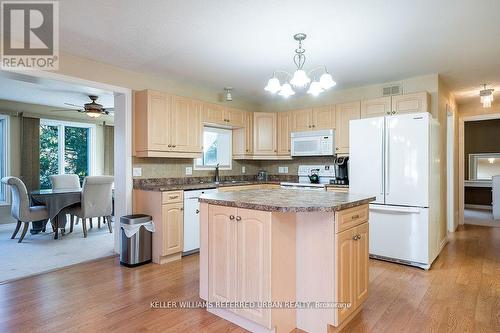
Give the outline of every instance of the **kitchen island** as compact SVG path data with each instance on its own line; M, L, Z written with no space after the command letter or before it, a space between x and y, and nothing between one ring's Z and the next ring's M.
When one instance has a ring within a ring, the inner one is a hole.
M209 194L200 197L200 298L210 302L207 310L252 332L289 332L296 328L311 332L334 332L343 328L361 309L368 295L368 204L374 197L344 193L282 189L267 190L263 189Z

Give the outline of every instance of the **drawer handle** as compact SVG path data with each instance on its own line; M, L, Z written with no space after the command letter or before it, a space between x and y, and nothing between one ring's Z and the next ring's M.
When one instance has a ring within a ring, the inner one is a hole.
M354 220L359 218L361 216L358 214L354 215L353 215L351 219Z
M238 215L236 218L236 221L240 221L241 219L240 215L239 217Z
M229 218L230 220L234 220L235 218L235 216L234 215L230 215Z
M180 197L177 195L175 196L169 196L169 199L176 199Z

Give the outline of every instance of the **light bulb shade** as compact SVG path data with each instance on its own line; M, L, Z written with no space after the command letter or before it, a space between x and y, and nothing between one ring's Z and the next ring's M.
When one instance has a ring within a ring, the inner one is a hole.
M322 88L321 83L317 81L313 81L310 86L307 92L308 93L314 96L318 96L318 95L325 90Z
M282 85L281 90L279 93L279 95L285 97L285 98L295 94L295 93L292 88L290 84L286 83Z
M296 87L303 87L307 85L311 81L304 70L300 69L299 69L295 71L293 76L291 80L290 81L291 84Z
M327 72L321 75L319 83L320 83L322 88L326 90L336 85L336 83L333 79L331 75Z
M97 111L88 111L87 110L86 115L92 118L97 118L101 116L102 114L101 112Z
M492 104L493 100L493 95L494 89L493 89L484 89L480 91L480 97L483 108L490 108ZM485 87L486 88L486 84Z
M273 78L269 79L267 86L264 89L269 92L273 93L273 94L281 90L281 85L279 81L276 77L271 77Z

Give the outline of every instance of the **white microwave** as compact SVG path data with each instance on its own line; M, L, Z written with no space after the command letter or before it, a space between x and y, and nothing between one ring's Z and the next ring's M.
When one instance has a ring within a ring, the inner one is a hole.
M311 131L301 132L291 132L291 156L334 156L334 142L335 132L332 128L328 130Z

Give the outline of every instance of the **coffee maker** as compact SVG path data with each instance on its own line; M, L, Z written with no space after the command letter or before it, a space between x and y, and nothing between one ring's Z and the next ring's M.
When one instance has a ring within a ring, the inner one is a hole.
M347 156L337 156L334 161L335 171L335 179L330 180L331 185L332 184L339 185L347 185L349 184L348 173L348 163L349 157Z

